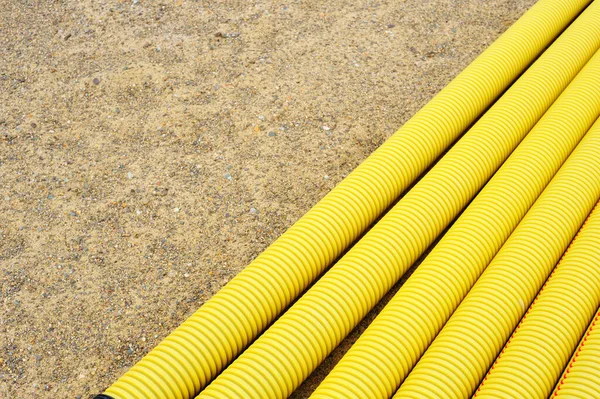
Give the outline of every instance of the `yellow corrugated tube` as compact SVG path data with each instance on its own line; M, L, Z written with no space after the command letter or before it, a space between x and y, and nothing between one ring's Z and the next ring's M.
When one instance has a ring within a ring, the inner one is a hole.
M533 7L384 144L219 292L108 389L105 396L117 399L142 398L191 398L207 384L259 334L310 284L441 154L512 82L554 39L587 4L590 0L541 0Z
M472 395L500 351L561 256L600 196L600 119L592 127L511 235L396 393L395 398L466 398Z
M554 392L551 398L566 399L600 399L600 309L599 309L580 342L563 374L561 379Z
M599 51L579 74L475 199L392 299L325 379L311 397L316 399L335 398L390 398L468 292L524 215L596 119L600 114L600 54ZM600 6L593 17L600 18ZM579 40L579 33L572 35L572 40ZM590 35L600 35L600 27Z
M578 21L547 50L540 58L417 185L411 190L329 271L236 360L213 381L198 397L203 398L286 398L350 331L380 299L475 195L510 154L600 45L600 29L583 29L591 14L584 14L582 22ZM598 106L578 104L562 112L562 118L573 112L591 125L598 112ZM574 146L585 131L585 122L578 122L574 128L567 127L564 140ZM558 158L568 155L568 149L547 151ZM578 100L597 100L597 96L579 96ZM553 143L549 138L542 146Z
M484 379L474 396L478 398L498 398L515 399L519 398L546 399L552 392L564 368L600 304L600 209L597 204L596 210L592 212L539 293ZM594 360L600 365L600 356ZM600 380L600 373L594 377Z

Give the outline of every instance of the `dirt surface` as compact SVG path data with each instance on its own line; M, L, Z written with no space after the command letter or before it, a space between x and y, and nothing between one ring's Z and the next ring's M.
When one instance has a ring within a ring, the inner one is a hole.
M87 398L105 388L207 300L367 156L533 4L535 0L438 0L192 1L72 1L0 0L0 398ZM294 395L304 399L365 326L365 321Z

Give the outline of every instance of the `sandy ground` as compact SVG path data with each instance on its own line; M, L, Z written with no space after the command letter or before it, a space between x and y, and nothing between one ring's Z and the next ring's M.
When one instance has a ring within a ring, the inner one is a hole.
M262 0L232 1L72 1L0 0L0 398L87 398L105 388L210 297L324 195L533 4L535 0L327 0L275 2ZM304 399L368 323L364 322L294 395Z

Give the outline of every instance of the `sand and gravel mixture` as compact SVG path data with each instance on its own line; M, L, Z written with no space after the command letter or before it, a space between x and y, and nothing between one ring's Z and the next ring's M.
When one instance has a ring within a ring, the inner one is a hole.
M402 0L176 1L0 0L0 398L87 398L105 388L206 301L389 136L533 4L535 0ZM294 395L304 399L364 327L365 321Z

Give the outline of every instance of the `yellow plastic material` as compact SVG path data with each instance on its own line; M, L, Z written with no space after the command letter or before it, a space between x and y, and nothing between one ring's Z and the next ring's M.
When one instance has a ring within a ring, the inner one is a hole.
M503 349L475 394L475 398L502 399L533 398L546 399L551 394L564 368L600 304L600 208L596 205L596 210L592 212L556 267ZM600 356L594 360L600 365ZM594 378L600 379L600 373Z
M587 32L582 30L588 20L587 15L582 22L570 28L509 90L417 185L402 198L350 251L229 367L225 370L200 394L199 398L283 398L288 396L370 310L475 195L503 162L600 45L600 28ZM577 125L573 128L566 126L565 135L573 148L600 111L597 91L595 96L578 95L577 99L569 98L569 104L578 103L561 110L562 120L570 113L568 121ZM569 148L547 152L560 159L568 156ZM550 136L543 142L537 141L538 145L554 144ZM596 104L581 106L581 100L594 100ZM562 123L559 117L551 124Z
M582 339L551 398L564 399L600 399L600 309L599 309L585 334Z
M401 386L393 398L466 398L472 395L487 371L581 225L600 196L600 121L597 121L580 143L514 231Z
M209 382L259 334L361 234L507 87L552 41L587 4L590 0L541 0L383 145L218 293L107 390L106 394L118 399L135 398L191 398Z
M390 398L411 369L449 318L530 207L600 114L600 53L599 51L574 80L480 193L408 280L316 390L311 398ZM574 30L565 34L570 35L572 41L580 41L580 33ZM589 35L600 35L600 26L594 31ZM565 39L564 46L573 46ZM600 18L599 11L592 18Z

